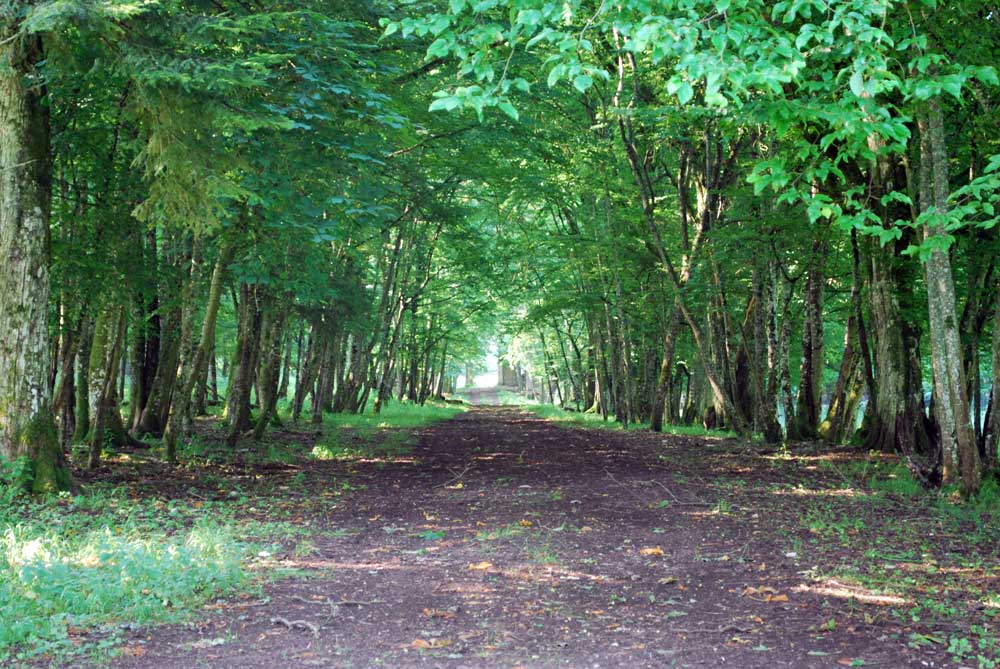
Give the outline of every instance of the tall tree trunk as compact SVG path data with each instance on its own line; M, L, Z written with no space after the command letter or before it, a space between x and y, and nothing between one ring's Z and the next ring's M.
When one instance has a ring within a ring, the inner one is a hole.
M874 386L878 389L866 425L865 444L868 449L886 452L900 452L907 456L909 465L914 474L927 483L932 482L934 465L923 467L911 458L916 453L932 454L934 450L923 409L923 392L921 387L919 367L914 368L915 359L907 352L917 345L911 325L902 318L899 300L901 290L892 265L898 260L891 246L882 249L877 242L868 242L870 260L869 301L871 308L871 330Z
M819 435L829 443L842 443L852 435L857 417L857 410L865 383L862 356L859 350L858 335L858 320L855 306L861 298L860 277L856 275L852 283L850 299L850 310L845 330L844 349L837 379L835 383L826 417L819 427Z
M822 405L823 337L823 293L825 278L823 263L827 251L825 241L817 237L813 243L808 269L805 279L804 298L805 312L803 325L802 352L799 387L796 399L796 411L794 420L788 423L789 440L815 439L818 435ZM823 235L823 231L817 233Z
M0 71L0 248L0 458L10 460L25 457L31 461L33 474L32 489L39 492L70 489L73 484L59 440L53 413L49 380L51 347L48 330L50 213L51 209L51 170L48 109L44 102L45 90L35 66L45 58L40 37L19 34L21 13L36 3L22 2L7 3L2 10L4 22L0 32L0 53L4 64Z
M87 315L80 337L80 348L76 364L75 428L71 440L74 444L85 441L90 431L91 423L89 388L90 361L95 324L92 316Z
M680 326L680 310L675 300L668 320L667 329L663 338L664 343L659 372L651 408L650 429L656 432L662 432L664 419L668 397L674 374L673 369L674 365L673 361L677 338Z
M940 432L942 459L942 483L959 483L967 496L976 492L980 487L981 465L974 432L970 421L954 283L948 250L940 245L932 244L929 255L924 264L927 288L931 344L931 358L934 377L934 407ZM921 158L920 163L920 200L926 241L933 242L935 237L946 234L944 220L948 208L949 180L942 111L936 99L927 103L926 116L919 120Z

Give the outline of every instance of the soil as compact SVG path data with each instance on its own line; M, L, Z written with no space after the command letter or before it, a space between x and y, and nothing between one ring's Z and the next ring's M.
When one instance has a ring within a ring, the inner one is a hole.
M869 507L851 500L843 481L808 456L783 460L728 440L561 427L514 408L482 406L420 432L418 442L409 454L359 462L304 462L295 469L306 473L301 492L286 503L303 505L299 520L309 534L311 548L275 556L280 566L302 570L298 575L266 583L262 595L215 604L196 623L135 630L113 666L123 669L350 667L684 667L801 668L851 666L916 667L953 666L941 644L910 649L907 635L924 628L905 625L890 611L906 603L823 575L860 560L877 522L855 529L846 545L822 550L802 522L803 496L778 491L814 491L855 514ZM352 489L318 512L314 503L334 481L350 481ZM986 571L984 587L996 589L996 571ZM158 473L160 490L169 489L167 470ZM472 401L486 404L496 397L483 393ZM192 482L177 481L178 496Z

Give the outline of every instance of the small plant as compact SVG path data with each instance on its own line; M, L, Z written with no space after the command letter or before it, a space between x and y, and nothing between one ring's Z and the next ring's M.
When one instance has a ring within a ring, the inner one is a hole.
M19 458L12 461L0 461L0 510L13 504L15 500L25 492L31 472L30 467L30 461L26 458Z

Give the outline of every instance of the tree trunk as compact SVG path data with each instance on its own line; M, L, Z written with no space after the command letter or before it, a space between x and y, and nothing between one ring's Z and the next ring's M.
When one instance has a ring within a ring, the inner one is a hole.
M980 487L981 464L969 413L954 283L948 250L934 243L924 264L927 288L931 346L931 358L934 377L934 407L940 432L942 460L942 480L944 484L959 483L965 495L974 494ZM942 112L936 99L927 104L927 115L919 120L921 158L920 163L920 205L924 222L924 232L927 242L946 233L943 218L947 212L949 191L948 168Z
M254 440L260 440L263 436L267 426L275 416L277 405L282 359L284 324L288 312L272 300L262 318L262 327L260 361L260 368L258 376L259 402L260 407L253 433Z
M1000 284L994 287L993 324L991 355L993 375L991 393L987 411L986 423L982 439L982 451L985 469L994 472L1000 471L1000 422Z
M259 346L261 313L258 304L257 293L258 287L245 283L240 283L240 303L237 346L234 355L230 382L227 399L227 412L230 431L226 442L230 447L234 446L242 435L251 428L251 409L250 402L257 364Z
M85 441L90 431L91 419L89 391L90 383L89 379L91 354L94 331L94 319L88 315L84 324L80 337L80 347L76 365L75 427L71 439L72 443L80 443Z
M0 30L0 51L5 65L0 69L0 245L0 459L28 458L33 466L32 490L42 492L70 489L73 484L58 437L49 382L51 348L48 330L49 274L49 218L51 210L51 171L48 109L44 102L45 90L35 66L45 58L40 37L19 34L21 26L9 17ZM8 17L17 16L35 3L17 2L3 10Z
M124 346L125 308L117 306L106 306L98 317L96 322L90 359L89 392L92 414L94 418L90 438L88 469L96 469L100 464L101 454L105 447L116 447L129 445L131 441L122 423L117 388L120 361Z
M855 276L850 297L850 310L845 330L844 351L827 414L819 429L819 435L829 443L839 444L849 439L853 433L857 415L857 410L865 383L862 356L859 350L857 310L855 306L861 298L860 276Z

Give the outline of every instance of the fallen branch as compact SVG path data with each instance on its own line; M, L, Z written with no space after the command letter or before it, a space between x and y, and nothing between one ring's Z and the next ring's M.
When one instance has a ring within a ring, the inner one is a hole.
M459 473L443 483L439 484L434 487L444 487L452 483L452 482L460 480L472 467L472 462ZM455 475L455 472L449 468L449 472Z
M290 621L280 616L270 618L270 622L273 624L280 624L286 627L290 630L299 629L307 629L312 631L315 637L319 637L319 628L314 624L305 620L294 620Z

